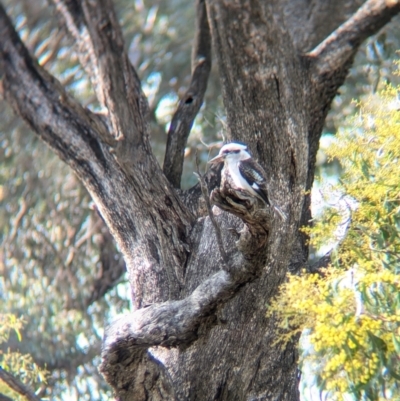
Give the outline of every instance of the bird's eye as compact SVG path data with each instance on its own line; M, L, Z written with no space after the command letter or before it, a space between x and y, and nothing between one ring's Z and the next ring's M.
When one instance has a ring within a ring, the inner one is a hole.
M234 150L233 153L237 153L236 154L240 153L240 150Z
M230 151L227 149L225 149L225 151L224 149L222 153L224 154L228 154Z

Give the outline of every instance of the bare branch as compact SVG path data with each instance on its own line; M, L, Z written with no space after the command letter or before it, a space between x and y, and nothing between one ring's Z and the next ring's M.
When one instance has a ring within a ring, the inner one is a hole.
M23 396L29 401L40 401L41 399L37 396L36 395L33 390L20 381L20 380L10 373L4 370L0 367L0 379L4 382L13 390L19 394Z
M53 0L57 9L64 20L67 28L77 45L81 63L91 79L98 99L107 108L113 135L118 142L126 138L129 144L138 144L146 132L147 124L145 119L148 112L148 106L147 101L141 89L140 81L134 69L130 63L128 56L124 48L124 42L121 30L111 0L102 0L94 2L86 0ZM130 149L125 140L124 146L120 146L123 160L128 157Z
M266 256L269 250L268 241L268 234L264 228L255 227L253 231L246 228L239 232L229 223L224 239L226 258L229 262L214 266L211 270L222 269L203 280L185 299L153 304L120 318L107 329L103 345L101 371L108 382L115 388L122 388L129 383L129 373L132 369L139 370L153 369L154 367L146 358L148 348L153 346L174 347L186 347L214 326L216 322L216 311L218 306L222 305L237 294L244 284L253 280L263 271L267 262ZM202 236L212 243L215 243L216 230L211 219L198 219ZM222 222L226 221L226 214L222 212L214 216L216 225L220 227ZM131 391L138 392L141 383L131 384ZM237 227L242 227L242 223L237 220ZM238 233L240 237L236 242Z
M39 136L55 150L64 161L71 165L77 166L77 160L90 160L99 167L104 165L105 160L97 139L100 136L106 136L106 127L97 116L81 106L77 101L67 94L58 81L37 64L19 38L3 8L0 5L0 34L2 39L0 43L0 72L2 76L2 89L4 97L18 114L37 132Z
M184 157L184 152L189 134L196 116L202 104L207 85L209 75L211 68L211 38L206 9L205 0L197 0L197 14L195 43L192 56L192 76L189 88L179 103L178 107L172 119L168 134L166 150L163 171L168 179L174 187L179 188L181 179Z
M400 10L400 0L368 0L354 15L337 29L313 50L306 55L314 59L314 64L316 79L325 74L331 73L346 66L354 55L362 41L377 32L397 14Z
M37 134L48 145L72 168L96 200L105 220L108 212L106 205L113 211L116 199L112 200L116 190L111 188L114 181L109 179L111 171L117 175L122 174L116 167L115 160L106 147L99 141L99 137L109 137L104 121L80 105L77 101L67 94L59 82L42 68L31 56L14 29L10 20L0 4L0 35L2 39L0 43L0 74L2 78L2 92L5 99L11 106ZM113 220L108 218L108 223Z
M285 25L290 32L296 49L301 53L305 53L314 48L344 22L354 14L357 10L366 0L337 0L331 1L319 0L315 1L303 0L297 0L295 1L287 1L283 2L283 10L285 17Z
M156 345L171 346L190 342L197 338L196 330L202 318L208 315L218 302L226 299L232 295L232 290L237 285L228 272L221 270L203 283L187 298L177 301L168 301L161 304L156 304L140 309L129 315L124 316L113 323L107 330L104 341L103 355L108 359L115 350L121 346L121 341L128 341L130 346L144 346L148 347Z

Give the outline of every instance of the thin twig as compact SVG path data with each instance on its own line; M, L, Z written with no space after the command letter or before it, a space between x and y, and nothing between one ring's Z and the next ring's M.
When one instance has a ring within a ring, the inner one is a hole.
M208 214L213 225L216 233L217 242L219 249L220 253L225 264L228 264L228 258L226 253L224 249L221 231L213 213L210 200L210 196L207 185L204 178L204 175L200 173L198 155L196 151L196 170L197 170L196 174L199 180L203 196L205 200Z
M36 395L33 390L20 381L20 380L10 373L6 371L0 367L0 379L8 386L13 390L19 394L23 396L29 401L41 401L41 399L37 396Z
M25 215L28 210L28 204L26 200L24 197L26 193L25 190L22 195L22 199L19 211L18 211L12 224L12 227L10 235L9 242L10 242L14 241L20 226L21 221Z

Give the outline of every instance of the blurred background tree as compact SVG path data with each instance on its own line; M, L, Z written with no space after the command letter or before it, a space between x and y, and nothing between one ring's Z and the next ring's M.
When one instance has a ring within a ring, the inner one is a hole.
M21 330L22 342L14 334L0 347L30 355L39 366L49 371L46 395L51 399L72 399L93 400L110 399L111 392L97 370L103 324L129 308L129 288L125 276L124 263L86 191L70 170L32 134L3 101L0 108L0 217L1 237L0 260L0 312L23 316L26 323ZM194 22L194 5L182 0L158 1L137 1L115 0L115 6L122 25L131 60L138 72L150 104L152 146L161 164L166 141L168 125L179 98L190 82L190 56ZM85 73L80 66L72 45L47 2L43 0L5 0L4 4L13 18L18 31L30 50L47 69L58 78L67 89L87 107L100 111ZM400 48L400 40L395 28L399 21L398 17L375 37L370 38L362 48L346 82L337 97L327 122L325 139L335 134L345 118L356 111L350 99L360 99L379 88L392 77L394 51ZM211 147L223 140L224 118L219 82L216 74L211 74L203 106L195 121L187 146L183 179L183 186L187 188L195 183L195 151L199 152L203 168ZM322 150L318 161L320 175L336 176L341 170L336 162L328 162Z

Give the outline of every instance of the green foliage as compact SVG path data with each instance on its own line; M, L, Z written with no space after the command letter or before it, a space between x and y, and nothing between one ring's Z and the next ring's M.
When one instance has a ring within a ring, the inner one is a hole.
M352 120L353 128L341 131L328 151L329 156L339 160L343 168L343 174L338 184L330 187L326 192L330 206L326 207L322 216L311 229L305 229L310 235L310 244L318 250L329 245L334 247L331 266L320 275L312 274L290 277L273 303L270 314L277 313L281 318L280 327L286 330L280 340L287 340L295 333L307 329L307 339L313 347L313 352L303 352L303 360L318 366L318 381L322 389L329 393L329 399L340 400L351 394L356 400L400 399L400 274L400 115L397 98L398 88L388 86L379 96L372 96L365 102L359 105L359 114Z
M23 318L18 318L14 315L10 314L0 314L0 344L6 342L10 335L10 331L13 330L17 336L19 341L21 341L21 329L23 326L24 322ZM0 349L0 355L2 355L2 351Z
M25 384L35 389L41 385L47 383L48 372L44 369L40 368L34 361L31 355L27 354L22 354L18 352L13 352L9 350L4 351L0 348L0 365L2 369L11 373L19 379ZM21 330L25 323L24 318L18 318L14 315L10 314L0 314L0 344L7 342L12 333L16 334L18 341L22 341ZM14 400L19 401L25 400L25 398L9 388L6 384L0 380L0 393L10 397Z

